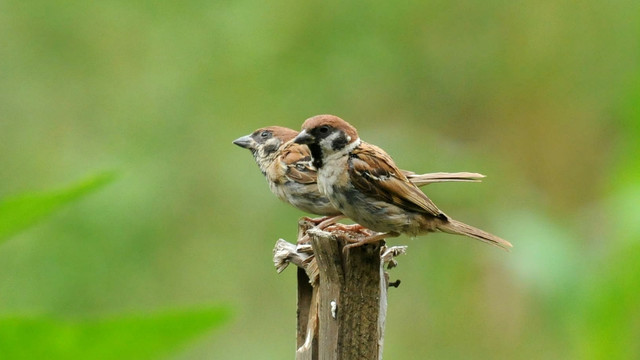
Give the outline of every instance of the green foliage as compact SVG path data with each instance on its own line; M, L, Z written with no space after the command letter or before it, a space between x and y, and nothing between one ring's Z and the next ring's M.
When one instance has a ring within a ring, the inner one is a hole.
M229 311L225 307L174 311L147 315L137 314L125 316L117 316L101 319L71 320L48 317L0 317L0 353L3 359L52 359L57 360L80 359L105 360L110 359L131 360L155 359L177 349L194 338L223 324L229 318Z
M0 352L2 359L62 359L154 359L175 349L194 338L223 324L229 316L229 310L224 307L201 309L191 309L146 315L138 314L97 319L70 320L48 316L0 316ZM17 232L31 226L63 206L72 203L112 182L117 174L113 172L104 172L61 190L35 194L31 193L8 198L0 203L0 240L5 240Z
M91 177L78 183L63 189L41 193L29 193L11 197L0 200L0 243L6 240L12 235L36 223L48 215L65 205L73 202L97 190L114 181L117 175L115 172L106 172Z

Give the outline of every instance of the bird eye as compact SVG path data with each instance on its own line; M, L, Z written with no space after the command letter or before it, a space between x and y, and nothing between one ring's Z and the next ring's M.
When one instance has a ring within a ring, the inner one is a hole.
M263 138L269 137L267 136L269 135L268 131L264 131L259 135Z
M325 134L329 131L329 126L325 125L326 126L323 126L319 128L319 132Z

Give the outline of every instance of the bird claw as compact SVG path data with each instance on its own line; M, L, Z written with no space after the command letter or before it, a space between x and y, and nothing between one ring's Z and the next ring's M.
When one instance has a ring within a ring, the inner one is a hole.
M350 244L344 246L342 250L344 256L345 255L350 251L348 250L355 248L360 247L369 243L370 243L366 237L365 239L357 240L347 240L351 242ZM380 241L381 240L376 240L376 241ZM371 241L374 242L376 242L375 241Z
M332 217L330 216L326 216L317 218L313 218L305 216L301 219L307 222L309 222L315 225L316 226L323 222L323 221L327 220Z
M350 225L337 223L333 225L339 230L346 232L359 232L366 228L359 224L348 224Z
M345 217L344 215L337 215L333 216L326 216L315 218L306 217L306 216L301 219L303 220L312 223L312 224L317 227L321 227L319 226L325 227L330 225L336 222ZM325 225L323 226L323 224L327 224Z
M378 233L364 238L359 240L352 240L351 239L352 243L344 246L343 249L343 254L346 254L349 250L366 244L379 242L387 238L400 236L398 235L400 234L392 232L386 233Z
M343 250L343 254L346 254L350 249L362 246L362 245L367 244L361 241L356 241L354 242L344 246L342 252Z
M322 221L315 225L318 229L323 230L329 226L334 225L334 223L337 227L338 223L336 222L346 217L343 215L337 215L339 216L324 217Z

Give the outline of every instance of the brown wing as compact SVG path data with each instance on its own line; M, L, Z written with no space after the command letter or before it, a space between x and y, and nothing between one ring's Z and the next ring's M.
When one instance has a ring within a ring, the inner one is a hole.
M429 198L413 184L406 177L396 166L390 156L380 148L364 142L351 152L349 164L349 174L354 186L367 195L391 203L409 211L424 212L437 217L445 216Z
M282 163L285 167L285 173L287 177L296 182L305 184L316 183L317 179L317 173L315 168L311 164L312 159L308 146L295 143L291 141L284 145L283 151L281 159Z

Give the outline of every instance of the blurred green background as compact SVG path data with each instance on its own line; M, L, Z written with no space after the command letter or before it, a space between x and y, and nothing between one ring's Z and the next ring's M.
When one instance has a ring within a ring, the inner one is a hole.
M220 327L204 327L177 348L159 357L174 359L293 359L295 348L295 270L276 275L271 260L273 244L280 237L294 242L300 212L280 202L270 193L249 152L231 144L232 140L262 126L278 124L298 129L305 118L324 112L339 115L357 127L362 138L387 150L401 167L419 172L474 171L488 175L482 184L432 184L424 190L449 215L509 239L515 246L510 254L461 237L442 234L390 240L391 244L408 244L410 249L390 275L403 281L398 289L390 289L385 348L387 359L640 359L640 15L639 1L453 1L344 3L336 1L118 1L0 1L0 198L63 189L105 171L116 171L115 180L0 244L0 317L45 316L71 321L223 306L233 316ZM104 348L103 359L123 332L117 331ZM18 358L6 345L1 359ZM15 342L34 343L28 331Z

